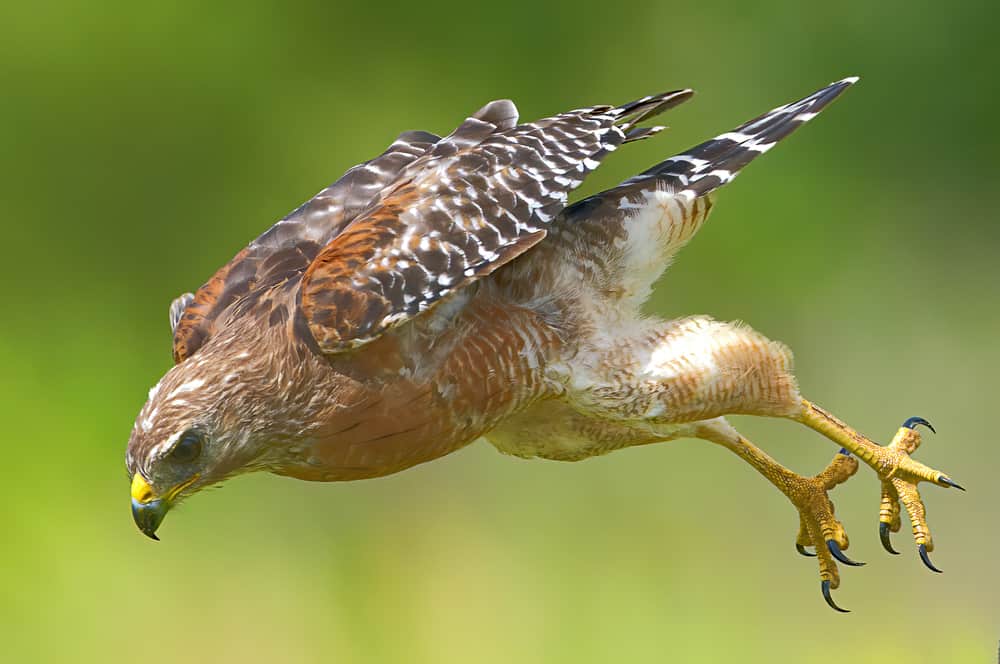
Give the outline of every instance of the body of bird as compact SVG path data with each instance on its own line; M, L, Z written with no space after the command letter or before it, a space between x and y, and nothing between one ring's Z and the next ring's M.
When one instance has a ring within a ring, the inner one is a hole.
M671 158L607 191L569 205L567 196L602 159L625 143L654 135L661 127L638 128L638 123L690 98L687 89L648 97L620 106L583 109L520 125L512 102L491 102L444 139L421 131L404 133L382 155L353 169L254 241L194 294L181 296L171 307L175 365L151 391L134 427L126 456L136 523L152 538L169 506L208 485L259 469L306 480L333 481L380 477L445 455L483 437L508 455L575 461L628 446L694 436L721 444L743 457L788 495L801 514L797 547L816 546L825 598L839 581L834 559L846 562L847 541L826 492L854 472L859 458L876 469L883 481L882 540L899 527L899 502L909 509L921 557L933 547L914 485L921 480L954 487L948 478L908 457L920 440L911 421L901 429L894 447L877 446L799 395L789 349L742 325L696 316L666 322L640 313L656 279L708 218L716 191L755 158L816 115L855 81L847 78ZM845 447L824 473L809 479L787 471L737 433L723 418L730 413L783 417L805 423Z

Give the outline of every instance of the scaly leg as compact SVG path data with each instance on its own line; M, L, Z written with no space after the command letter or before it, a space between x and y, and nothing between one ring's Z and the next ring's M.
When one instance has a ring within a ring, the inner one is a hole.
M784 467L740 434L721 417L695 425L692 435L722 445L745 460L787 496L799 513L800 523L795 545L800 554L817 557L821 581L821 591L827 603L836 611L847 612L834 603L830 591L839 587L839 574L835 559L848 565L864 565L848 559L842 552L850 546L844 527L834 516L834 507L828 496L829 491L855 473L859 462L842 449L823 471L813 477L802 476ZM815 547L815 554L807 553L805 546Z
M880 538L887 551L894 553L889 540L889 531L898 531L900 527L900 502L908 513L920 557L929 569L940 572L930 561L928 552L933 550L933 542L926 520L926 511L917 489L918 482L924 481L945 487L964 489L945 475L914 460L910 456L922 441L915 427L921 424L933 429L927 421L921 418L910 418L904 422L889 445L883 447L875 443L820 407L803 398L800 412L792 418L819 432L853 453L873 469L882 481L882 492L880 510Z

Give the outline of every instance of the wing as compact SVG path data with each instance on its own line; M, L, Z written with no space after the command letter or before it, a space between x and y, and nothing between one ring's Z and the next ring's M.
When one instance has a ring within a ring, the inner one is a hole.
M673 255L691 239L707 218L712 206L712 193L735 178L749 163L817 115L857 80L850 78L834 83L802 99L776 108L729 131L669 158L613 188L578 202L567 208L553 226L556 230L552 250L571 257L577 269L608 292L618 290L642 303L653 283L668 265ZM535 281L549 266L531 260L520 278Z
M822 110L859 79L850 77L833 83L801 99L775 108L731 130L660 163L624 182L623 186L653 179L665 180L676 196L701 197L732 181L741 170L758 156L765 153L805 123L817 116Z
M402 170L437 142L440 138L427 132L414 131L402 134L378 157L350 169L343 176L274 225L245 248L223 267L188 300L178 298L171 306L174 360L179 363L196 352L212 334L216 319L233 304L253 292L260 292L304 271L326 243L343 229L360 211L379 198L383 189L394 181Z
M484 276L531 248L545 237L547 224L566 206L568 195L603 158L624 142L648 137L663 127L636 128L634 124L687 100L693 94L685 89L645 98L619 107L602 106L572 111L532 123L516 125L516 110L509 100L488 104L401 172L398 180L375 205L352 222L322 250L302 278L301 308L313 336L323 352L336 353L360 346L430 308L442 298Z

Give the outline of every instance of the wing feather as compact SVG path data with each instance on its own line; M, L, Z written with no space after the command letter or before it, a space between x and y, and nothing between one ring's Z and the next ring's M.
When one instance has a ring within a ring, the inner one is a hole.
M634 293L639 302L645 299L653 282L669 264L674 254L692 238L709 216L714 191L731 181L752 161L816 116L856 81L853 77L831 84L799 100L783 105L663 161L619 185L568 206L553 224L552 246L546 249L559 258L524 263L519 278L528 283L543 282L551 264L570 256L580 272L607 292Z
M383 194L381 201L360 215L325 247L302 277L301 306L312 335L324 352L335 353L357 348L391 328L433 307L442 298L486 275L531 248L545 237L547 224L565 208L569 194L604 157L624 142L646 137L659 128L634 130L633 124L686 100L692 92L685 90L647 97L619 107L601 106L576 110L531 123L515 125L516 109L505 100L490 103L402 170L396 183Z
M267 290L285 280L302 274L326 243L335 236L363 210L381 195L382 190L393 182L404 168L433 146L440 139L435 134L411 130L402 134L380 155L349 170L339 179L272 226L221 268L190 298L175 301L171 314L174 360L180 362L194 354L211 335L218 319L234 304L252 293Z

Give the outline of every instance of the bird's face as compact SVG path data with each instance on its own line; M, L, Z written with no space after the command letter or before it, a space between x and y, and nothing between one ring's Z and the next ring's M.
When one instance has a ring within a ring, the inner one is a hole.
M257 442L260 438L253 405L248 404L243 372L239 370L221 374L209 370L214 364L209 361L194 359L173 367L151 391L136 420L126 452L126 465L131 478L131 503L134 520L143 533L154 539L156 530L171 507L205 486L215 484L237 473L251 469L262 448Z

